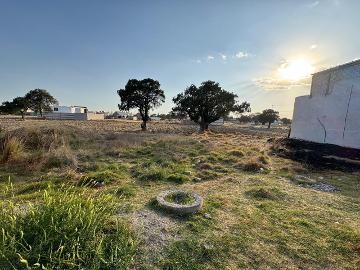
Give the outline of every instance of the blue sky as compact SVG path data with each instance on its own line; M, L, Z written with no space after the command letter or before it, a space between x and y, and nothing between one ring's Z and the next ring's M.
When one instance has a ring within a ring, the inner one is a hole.
M293 0L233 1L97 1L85 0L33 1L0 0L0 102L26 93L29 89L40 88L48 89L63 105L84 105L94 110L115 111L119 100L115 90L124 87L128 79L149 77L159 80L166 95L166 103L155 112L168 112L172 106L172 97L193 83L197 85L206 80L216 80L226 90L238 93L239 101L248 100L254 112L273 107L284 116L291 116L294 98L309 92L309 76L295 66L295 80L279 74L279 68L287 68L300 59L305 60L307 73L360 58L359 14L360 0L339 0L297 1Z

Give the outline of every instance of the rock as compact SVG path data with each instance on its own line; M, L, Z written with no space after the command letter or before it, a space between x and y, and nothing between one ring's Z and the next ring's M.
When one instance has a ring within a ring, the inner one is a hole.
M211 244L206 242L203 244L203 246L205 249L206 250L210 250L214 248L215 247Z
M325 177L319 176L318 179L323 180L324 178Z
M210 214L209 213L205 213L204 216L205 219L211 219L212 218Z
M259 172L263 172L264 170L265 169L261 167L259 170L261 171Z
M200 182L203 180L199 177L194 177L193 180L195 182Z

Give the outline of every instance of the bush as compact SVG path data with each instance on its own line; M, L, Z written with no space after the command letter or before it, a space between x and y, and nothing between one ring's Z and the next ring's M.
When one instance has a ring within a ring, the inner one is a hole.
M24 156L24 148L23 144L21 140L15 137L8 136L4 138L3 137L1 144L1 150L0 148L1 154L1 162L7 162L16 161L20 159L20 158Z
M111 230L104 229L104 224L109 224L111 216L116 207L109 197L102 196L95 199L71 190L59 192L49 190L44 193L44 201L37 206L30 205L23 211L7 201L0 203L1 210L0 215L0 225L2 232L0 239L0 269L125 269L130 264L135 252L135 246L132 234L126 226L119 222L113 222Z

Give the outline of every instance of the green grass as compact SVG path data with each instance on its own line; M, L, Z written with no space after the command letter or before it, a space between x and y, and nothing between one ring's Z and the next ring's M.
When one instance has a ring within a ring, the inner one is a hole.
M126 269L132 261L141 269L267 269L360 269L360 178L358 172L349 173L336 171L309 169L306 165L274 156L266 148L265 139L258 135L245 137L241 134L225 134L219 133L203 135L195 134L185 136L144 133L110 133L94 135L88 138L82 133L68 136L66 132L59 132L57 138L52 131L45 134L31 133L31 138L23 142L25 155L31 163L16 163L24 157L21 153L17 161L0 164L0 195L1 205L0 228L4 228L1 237L0 250L3 255L0 260L0 269L26 269L26 261L31 269L43 265L50 269ZM177 215L164 211L156 206L154 199L160 191L179 188L194 191L204 197L204 205L198 213L191 215ZM307 176L313 182L323 182L336 186L341 191L334 193L321 192L299 186L302 180L298 175ZM81 187L78 183L88 184L94 181L102 181L106 184L100 189ZM141 241L142 237L154 239L143 258L141 252L148 241ZM152 212L145 215L137 215L145 209ZM37 161L41 163L36 171L32 167ZM8 183L9 175L14 183L11 187ZM66 163L66 156L75 162ZM128 138L124 144L124 136Z
M180 193L176 194L171 194L165 197L165 200L169 202L177 204L186 205L194 203L195 201L194 197L188 194L183 193Z
M111 224L111 217L116 207L109 197L103 196L95 198L90 198L84 194L75 190L68 190L60 191L47 190L44 194L43 201L38 205L28 205L21 207L8 201L1 202L0 225L2 231L0 241L0 269L7 269L125 269L132 260L136 248L133 236L128 227L120 221L114 222L109 227L104 224Z

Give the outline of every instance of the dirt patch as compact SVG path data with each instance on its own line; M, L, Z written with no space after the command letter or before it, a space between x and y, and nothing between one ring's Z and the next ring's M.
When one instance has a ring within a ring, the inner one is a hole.
M164 216L160 213L155 212L147 209L143 209L133 213L132 220L134 227L138 234L140 243L139 242L139 247L131 269L142 269L142 266L146 265L150 269L157 269L155 265L156 260L163 250L171 241L180 239L176 231L176 224L174 220L169 217Z
M360 150L356 149L341 147L336 145L316 143L292 139L283 138L269 141L272 145L271 147L275 155L288 158L305 163L310 166L317 169L328 169L346 171L356 171L360 170Z

